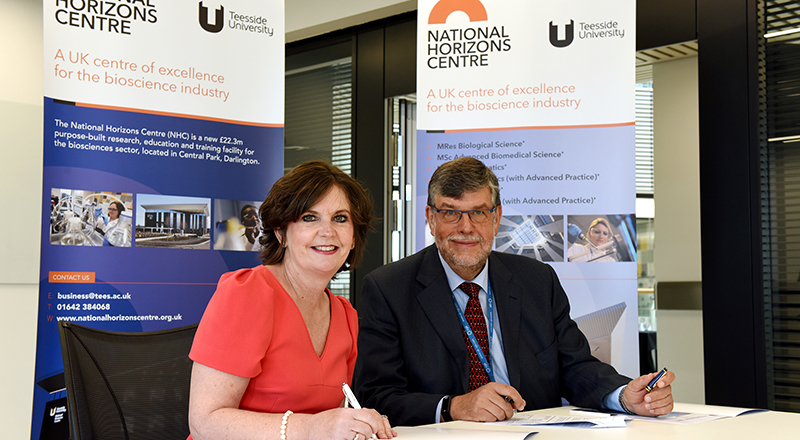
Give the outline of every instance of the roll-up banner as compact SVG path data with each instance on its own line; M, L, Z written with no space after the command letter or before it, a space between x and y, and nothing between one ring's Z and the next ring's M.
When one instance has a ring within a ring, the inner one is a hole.
M284 5L282 0L212 0L179 2L162 0L89 1L85 0L44 0L44 160L41 228L42 242L32 439L67 438L63 370L56 322L62 320L114 331L152 331L198 323L222 272L259 265L254 229L258 227L255 212L272 184L283 172L284 70Z
M427 182L439 164L465 155L478 158L494 171L500 181L503 215L494 245L496 251L519 254L548 263L553 266L570 298L572 317L587 336L595 356L615 366L622 374L638 377L637 286L635 211L635 142L634 138L635 42L635 2L631 0L537 2L489 0L419 0L417 61L418 107L416 204L419 213L425 209ZM417 225L417 250L434 241L421 215Z

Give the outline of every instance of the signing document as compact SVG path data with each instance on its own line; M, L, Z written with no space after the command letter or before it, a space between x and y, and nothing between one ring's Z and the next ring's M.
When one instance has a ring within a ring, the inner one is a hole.
M588 415L574 415L568 416L521 412L516 414L510 419L502 421L487 423L490 424L513 426L543 426L560 427L583 428L622 428L626 427L625 421L626 417L622 415L610 415L606 414Z
M688 425L720 419L724 418L735 417L745 414L768 411L763 409L745 408L683 403L674 403L674 409L671 413L657 417L652 417L633 415L625 415L629 419L640 420L649 422L673 424ZM615 416L615 414L609 414L597 410L585 408L576 408L571 410L571 414L578 416L595 416L600 415Z

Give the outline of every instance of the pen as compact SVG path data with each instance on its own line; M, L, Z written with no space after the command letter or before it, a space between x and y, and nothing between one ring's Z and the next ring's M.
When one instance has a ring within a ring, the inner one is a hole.
M346 381L342 386L343 391L345 398L350 404L354 409L362 409L361 405L360 405Z
M666 367L664 367L648 384L645 388L647 392L649 392L653 390L656 386L658 382L666 373L668 371Z
M514 401L510 396L505 395L501 397L513 407L513 406L515 402ZM512 408L513 412L517 414L517 410L514 408Z
M355 409L362 409L362 408L348 384L346 382L342 384L342 389L345 396L345 400L349 402L351 406ZM371 439L377 439L377 435L373 434ZM358 434L355 436L358 437Z

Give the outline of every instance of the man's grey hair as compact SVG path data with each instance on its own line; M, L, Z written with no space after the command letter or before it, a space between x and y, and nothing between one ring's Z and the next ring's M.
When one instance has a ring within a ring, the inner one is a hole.
M463 157L445 163L439 166L433 174L428 185L428 205L434 206L435 196L439 196L458 199L466 192L478 191L487 186L491 189L492 202L495 206L500 205L500 193L498 180L494 173L487 166L477 159L470 157Z

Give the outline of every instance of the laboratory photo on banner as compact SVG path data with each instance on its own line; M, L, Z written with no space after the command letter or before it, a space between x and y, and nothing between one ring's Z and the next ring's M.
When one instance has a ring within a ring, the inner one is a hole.
M51 245L88 246L130 247L132 243L132 216L133 194L116 192L52 188L50 195L50 241Z
M632 213L625 215L568 215L567 238L569 243L567 252L568 262L607 262L636 261L636 240L635 217Z
M261 225L258 213L261 202L236 200L214 199L213 220L214 225L213 238L213 249L218 250L243 251L260 251L260 246L258 240L261 229Z
M136 230L135 247L141 247L209 250L211 238L210 227L210 210L211 199L207 198L148 194L136 194Z
M497 251L522 255L544 262L564 262L564 232L563 215L512 215L501 217L498 233L495 238L494 246Z

